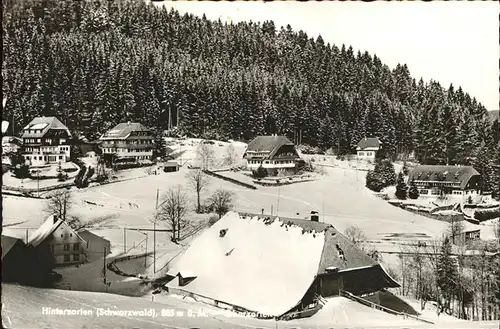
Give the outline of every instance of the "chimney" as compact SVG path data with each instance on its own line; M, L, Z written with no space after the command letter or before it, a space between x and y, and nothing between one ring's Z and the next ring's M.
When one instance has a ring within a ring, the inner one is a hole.
M58 220L58 217L54 215L53 217L53 221L54 225Z

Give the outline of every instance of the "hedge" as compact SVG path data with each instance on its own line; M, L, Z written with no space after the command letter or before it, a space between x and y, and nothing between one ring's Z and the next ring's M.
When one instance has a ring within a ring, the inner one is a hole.
M474 218L480 221L480 222L500 217L500 207L492 209L479 210L479 209L474 212Z

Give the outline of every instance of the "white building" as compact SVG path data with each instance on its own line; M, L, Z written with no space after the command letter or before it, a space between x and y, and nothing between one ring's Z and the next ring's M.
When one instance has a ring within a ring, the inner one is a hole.
M69 141L71 134L68 128L55 117L35 117L23 130L22 138L23 140L23 155L27 164L31 166L42 166L48 164L53 164L61 162L66 162L70 161L70 146Z
M286 136L258 136L248 144L248 146L243 156L247 161L247 167L251 170L256 170L261 166L266 169L271 170L287 170L295 168L296 162L300 157L293 143Z
M357 151L357 156L359 160L375 160L376 154L377 151L381 148L381 144L382 144L378 138L366 138L366 137L360 141L356 149Z
M479 195L478 190L478 183L481 175L471 166L455 166L433 165L418 165L409 174L409 185L413 180L417 188L421 197L441 197L452 198L459 202L467 202L469 198L474 202L477 202Z
M126 122L128 123L120 123L100 137L101 147L103 154L115 154L118 162L133 162L148 161L152 160L153 143L154 139L151 130L139 123Z

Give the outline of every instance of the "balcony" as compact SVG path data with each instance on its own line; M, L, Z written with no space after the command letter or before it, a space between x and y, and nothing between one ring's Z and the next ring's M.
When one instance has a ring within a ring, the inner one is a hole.
M34 150L32 151L23 151L22 155L23 154L32 155L62 155L66 154L65 151L56 150L50 151L46 151Z

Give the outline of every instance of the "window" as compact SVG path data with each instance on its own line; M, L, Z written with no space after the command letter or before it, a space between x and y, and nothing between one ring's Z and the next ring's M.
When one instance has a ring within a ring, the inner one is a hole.
M73 261L79 261L80 260L79 255L80 254L73 254Z
M64 244L64 251L69 251L70 249L70 245L68 244Z
M424 189L420 189L422 190L419 190L419 194L423 195L427 195L428 194L428 190Z
M59 156L59 160L62 160L62 156Z
M431 190L431 194L434 195L440 195L440 191L438 190Z
M361 156L364 156L364 152L359 152L360 157Z
M66 255L68 254L64 255L64 262L70 262L70 255Z
M372 156L372 152L367 152L366 156L367 155L368 156Z

